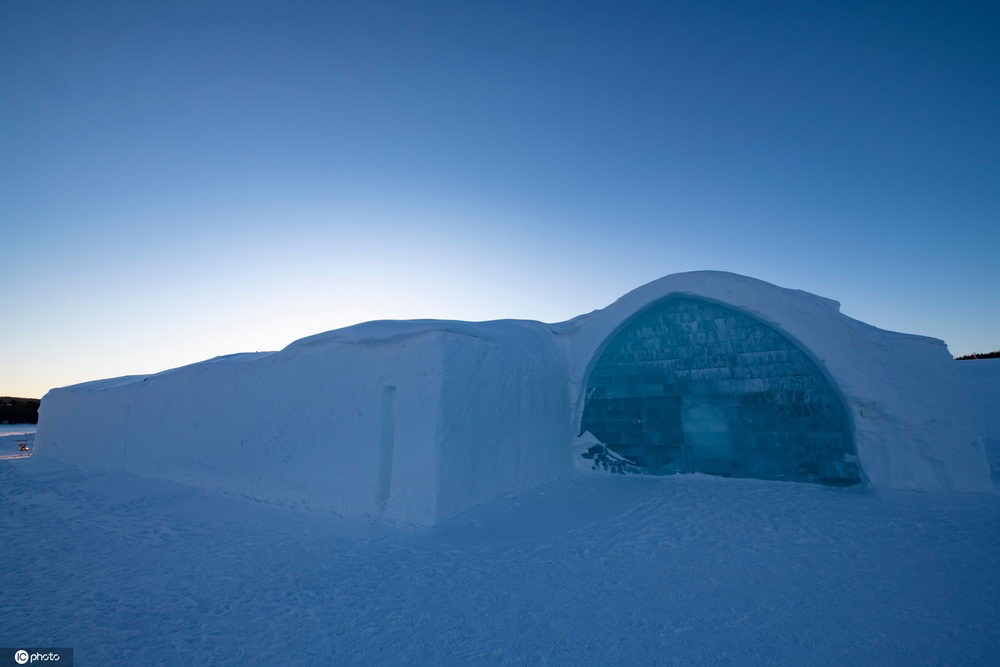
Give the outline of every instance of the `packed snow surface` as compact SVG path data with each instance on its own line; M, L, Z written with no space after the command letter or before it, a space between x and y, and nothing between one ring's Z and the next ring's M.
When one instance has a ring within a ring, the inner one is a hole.
M995 495L843 489L806 484L687 475L652 477L581 472L471 512L431 529L403 529L373 522L351 522L322 513L271 506L221 493L109 472L93 472L38 456L21 462L0 462L0 525L5 557L0 573L0 635L8 645L73 646L80 665L289 664L547 664L988 665L1000 660L1000 497Z

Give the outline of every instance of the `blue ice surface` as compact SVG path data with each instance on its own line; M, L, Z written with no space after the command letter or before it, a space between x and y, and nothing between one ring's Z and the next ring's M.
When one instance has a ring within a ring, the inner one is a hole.
M638 313L610 338L594 365L587 384L582 430L589 431L610 449L634 463L645 473L702 472L726 476L818 482L841 485L854 484L860 479L849 419L839 394L816 363L788 337L767 324L727 306L692 297L670 297Z

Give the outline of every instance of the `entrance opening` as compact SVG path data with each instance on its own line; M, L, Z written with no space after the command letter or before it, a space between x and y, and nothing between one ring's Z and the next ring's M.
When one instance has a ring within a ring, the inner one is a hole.
M634 315L607 343L594 364L588 380L581 431L589 431L609 449L635 464L644 473L702 472L726 476L792 480L847 485L861 480L849 420L840 396L814 361L786 336L765 323L729 307L696 297L670 297Z

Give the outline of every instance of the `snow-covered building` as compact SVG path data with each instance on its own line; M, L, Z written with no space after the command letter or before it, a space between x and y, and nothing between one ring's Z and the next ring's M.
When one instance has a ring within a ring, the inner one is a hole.
M683 472L921 490L991 491L990 471L949 352L941 340L881 330L840 314L838 302L729 273L705 271L671 275L636 289L606 308L555 325L514 319L478 323L430 320L369 322L301 339L276 352L226 356L148 376L131 376L54 389L43 398L35 452L84 466L120 470L343 515L431 525L495 497L520 492L569 472L582 454L592 461L623 461L629 471L651 474Z

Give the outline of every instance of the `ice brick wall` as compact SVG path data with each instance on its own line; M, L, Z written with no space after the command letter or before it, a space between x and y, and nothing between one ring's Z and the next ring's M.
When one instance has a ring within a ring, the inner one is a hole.
M842 401L816 364L787 337L752 317L713 302L690 297L671 297L639 313L611 338L595 364L587 384L582 426L612 449L653 474L693 471L732 476L848 484L860 480L850 426Z

